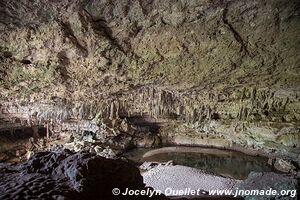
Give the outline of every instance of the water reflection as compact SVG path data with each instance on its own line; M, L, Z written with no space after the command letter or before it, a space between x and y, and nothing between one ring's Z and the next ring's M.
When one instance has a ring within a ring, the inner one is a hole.
M262 172L268 172L273 170L267 163L267 158L260 157L247 155L239 152L229 151L222 151L225 153L220 153L220 150L216 151L216 153L211 152L207 153L195 152L174 152L160 153L144 158L142 158L141 154L145 153L145 149L141 149L134 152L136 153L131 153L129 157L136 161L143 162L143 161L162 162L166 162L172 159L175 164L182 165L205 170L214 173L228 177L239 179L245 179L251 171ZM138 153L137 151L142 151Z

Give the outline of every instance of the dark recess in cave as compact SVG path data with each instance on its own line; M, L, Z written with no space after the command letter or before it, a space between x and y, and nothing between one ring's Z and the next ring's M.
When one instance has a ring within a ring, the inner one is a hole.
M27 64L25 65L31 64L33 63L29 60L25 59L24 59L20 61L22 64Z
M156 122L155 121L155 120L150 119L145 116L140 116L137 115L133 116L127 117L128 122L142 129L142 130L152 132L150 133L155 134L159 132L160 127L160 123Z
M14 129L10 130L6 129L4 130L0 130L0 136L1 138L5 138L11 140L26 139L32 137L33 137L33 129L30 127L21 127ZM41 137L45 137L47 132L47 129L44 127L40 126L38 129L39 136Z

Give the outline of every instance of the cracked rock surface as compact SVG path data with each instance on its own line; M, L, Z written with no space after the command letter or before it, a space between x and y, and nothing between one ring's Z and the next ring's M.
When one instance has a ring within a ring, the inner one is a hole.
M0 79L1 121L35 121L35 123L53 122L57 127L72 131L76 130L97 132L98 128L92 120L97 116L114 124L114 120L120 118L136 118L158 126L154 132L160 139L150 134L136 146L142 146L149 143L182 144L215 146L228 148L236 146L278 154L299 162L300 80L299 76L300 56L300 4L298 0L218 0L214 1L202 0L185 0L181 1L169 0L126 0L122 1L94 0L88 1L82 0L70 1L22 0L18 1L2 0L0 6ZM123 138L122 133L116 133L113 137ZM78 122L78 126L71 126L74 121Z

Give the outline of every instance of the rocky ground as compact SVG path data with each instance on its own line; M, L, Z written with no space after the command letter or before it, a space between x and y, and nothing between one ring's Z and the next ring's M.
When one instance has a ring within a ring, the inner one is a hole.
M196 169L188 167L177 165L179 166L157 166L142 174L145 182L146 186L152 187L157 190L166 191L167 188L171 188L175 190L185 190L186 188L190 188L194 190L200 189L202 191L207 191L215 189L217 190L228 189L233 189L234 187L239 181L232 179L221 177ZM178 196L173 194L168 196ZM204 193L200 193L201 195Z
M140 175L139 169L125 160L117 159L109 159L93 154L85 152L76 153L66 150L63 151L39 152L27 161L19 164L0 164L0 198L3 199L117 199L169 199L162 195L155 195L151 197L145 195L139 196L124 196L120 195L114 196L111 189L118 188L125 193L126 188L152 191L155 189L163 191L168 187L175 189L189 188L196 189L201 189L202 193L198 196L187 196L188 199L234 199L229 196L219 196L211 197L207 195L207 191L211 189L232 189L237 186L240 189L269 189L269 187L278 190L284 189L292 191L296 191L298 187L297 179L291 176L272 173L253 173L244 181L239 181L218 176L188 167L180 166L174 166L170 164L159 165ZM289 197L283 196L277 196L276 199L286 199ZM265 196L260 199L271 199L272 197ZM179 198L169 197L172 199L186 199L183 197ZM253 199L250 195L245 198ZM152 189L146 186L153 187Z
M245 200L258 199L264 200L271 199L298 199L300 198L299 189L299 174L297 179L297 176L289 176L280 174L272 173L258 173L252 172L254 173L249 174L248 178L243 182L236 186L240 189L248 190L254 188L258 190L263 190L267 191L271 188L275 190L279 193L280 191L284 190L290 192L287 194L279 194L267 196L257 197L253 197L245 195L244 194Z
M235 192L237 190L262 190L267 191L271 188L279 193L282 189L291 193L280 195L281 194L273 195L246 195L241 193L235 196L235 199L242 198L247 200L254 199L264 200L275 199L299 199L299 177L295 176L278 174L271 172L260 173L254 172L251 173L246 180L242 181L218 176L219 175L208 174L207 172L188 167L167 165L159 165L142 174L146 185L152 187L157 190L163 191L168 196L180 196L176 190L180 190L184 191L188 188L201 191L197 198L199 198L207 196L210 190L231 190ZM176 191L172 193L168 188L172 188ZM192 198L193 198L193 195L188 195Z
M62 151L60 152L42 152L37 154L27 162L17 165L1 164L0 169L1 176L0 187L0 198L3 199L115 199L116 197L112 195L112 188L118 188L122 191L125 191L125 188L138 189L146 189L143 183L143 179L140 174L138 169L126 161L107 159L103 157L87 153L72 153L68 151ZM129 199L147 199L147 197L133 197ZM119 196L118 199L126 199L126 197ZM164 199L163 196L156 199Z
M270 163L275 166L286 166L283 170L293 166L300 167L300 53L300 0L180 0L127 0L121 1L99 0L65 0L59 1L37 0L0 0L0 159L19 161L30 151L49 150L52 140L74 151L88 151L96 154L115 155L135 147L155 147L163 145L184 145L205 146L261 152L271 157ZM20 134L22 129L30 129L24 141L32 137L33 143L22 143ZM46 138L46 146L37 139ZM13 151L8 150L13 145Z

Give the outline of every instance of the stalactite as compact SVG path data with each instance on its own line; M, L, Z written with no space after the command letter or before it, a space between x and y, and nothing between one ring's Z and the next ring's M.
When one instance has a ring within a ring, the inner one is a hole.
M111 102L109 110L109 118L111 121L114 117L114 104L115 103Z
M119 118L119 114L120 104L118 100L116 102L116 113L115 114L116 118Z
M240 121L242 119L243 107L243 106L242 106L239 111L238 115L237 116Z

